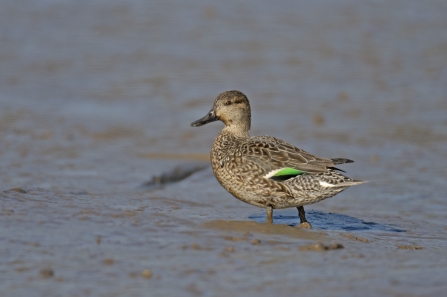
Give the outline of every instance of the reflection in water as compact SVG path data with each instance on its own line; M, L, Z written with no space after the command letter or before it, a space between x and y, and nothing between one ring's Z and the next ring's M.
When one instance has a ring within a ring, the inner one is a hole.
M399 232L406 232L406 230L398 228L398 226L391 224L384 224L364 221L360 219L350 216L341 214L321 212L321 211L310 210L305 212L312 224L313 228L324 230L334 230L357 231L365 231L369 230L376 231ZM278 224L284 224L290 226L297 226L299 223L299 219L297 215L286 215L278 214L274 216L274 222ZM265 221L265 213L259 214L249 216L248 218L260 223Z

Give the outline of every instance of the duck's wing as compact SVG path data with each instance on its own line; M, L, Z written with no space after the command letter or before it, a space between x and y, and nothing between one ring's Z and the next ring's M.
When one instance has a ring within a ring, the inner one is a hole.
M334 167L337 163L340 164L340 158L335 163L332 159L321 158L313 155L280 139L268 136L259 136L255 137L250 137L246 142L241 145L242 157L247 161L253 162L263 169L266 174L266 178L283 175L292 176L304 173L312 173L325 172L328 167ZM347 162L351 160L346 159Z

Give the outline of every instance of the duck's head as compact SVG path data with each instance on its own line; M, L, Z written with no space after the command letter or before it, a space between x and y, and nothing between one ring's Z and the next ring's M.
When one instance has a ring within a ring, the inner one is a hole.
M251 122L251 111L249 102L246 96L242 92L235 90L224 92L218 95L214 103L213 108L209 111L207 115L200 119L191 123L191 127L198 127L214 121L220 120L225 124L226 128L233 130L240 130L243 132L247 133L250 128Z

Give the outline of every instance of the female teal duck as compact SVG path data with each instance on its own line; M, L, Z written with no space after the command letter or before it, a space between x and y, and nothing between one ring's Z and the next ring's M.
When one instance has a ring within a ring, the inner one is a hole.
M213 171L218 181L224 188L238 199L255 206L266 208L267 212L267 222L272 223L273 209L297 207L300 220L300 227L311 228L305 217L304 205L315 203L333 196L351 186L360 184L365 182L351 179L339 173L335 165L354 162L352 160L340 158L330 159L317 157L280 139L268 136L250 136L251 116L250 104L247 98L242 92L234 90L224 92L218 95L211 110L207 115L191 124L192 127L197 127L220 119L225 125L224 129L219 133L214 142L211 151L211 162Z

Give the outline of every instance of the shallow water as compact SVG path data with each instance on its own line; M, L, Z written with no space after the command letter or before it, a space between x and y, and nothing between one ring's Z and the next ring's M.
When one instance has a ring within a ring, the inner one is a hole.
M447 155L447 4L443 1L365 1L310 2L284 1L280 4L228 1L224 3L157 1L91 1L87 3L45 1L4 2L0 11L0 91L0 224L0 288L3 296L139 296L143 295L222 296L288 296L302 294L309 296L443 296L446 290L447 257L447 170L445 166ZM218 92L237 88L248 95L253 110L252 135L274 135L322 157L346 157L356 161L341 168L351 177L370 181L305 209L314 230L299 230L296 209L274 211L274 226L265 225L265 211L236 200L218 185L207 162L210 145L223 124L217 122L197 129L188 124L206 114ZM173 172L180 181L169 183Z

